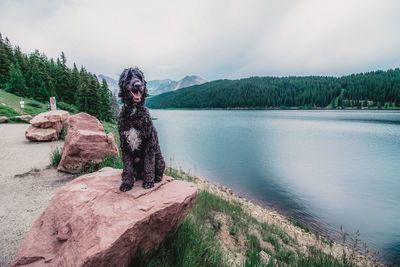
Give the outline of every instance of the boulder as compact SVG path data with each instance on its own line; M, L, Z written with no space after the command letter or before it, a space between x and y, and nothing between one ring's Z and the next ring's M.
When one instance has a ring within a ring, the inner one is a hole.
M36 116L32 119L31 118L30 124L36 127L41 128L47 129L48 128L52 128L56 130L58 135L59 134L66 123L69 117L69 113L67 111L59 110L53 110L55 111L50 111L41 113Z
M97 172L82 176L68 183L57 192L46 209L34 223L24 240L10 266L128 266L132 257L139 249L144 253L156 248L165 238L169 234L176 230L194 204L197 194L197 188L195 184L176 180L165 175L163 180L150 189L143 189L140 180L136 182L132 190L125 192L119 190L122 170L113 169L108 167Z
M68 123L69 124L68 133L65 139L63 151L61 160L58 166L58 170L73 173L79 173L83 168L92 163L97 164L101 162L105 154L109 154L118 156L119 152L112 133L106 134L102 125L97 118L85 113L80 113L70 117Z
M4 123L8 122L8 118L3 116L1 116L0 119L0 123Z
M29 114L25 115L15 116L15 118L19 118L21 120L26 122L30 122L32 119L33 117L34 119L34 115L30 115Z
M26 131L25 134L26 138L31 141L51 141L56 140L58 139L58 135L56 130L52 128L42 129L44 128L38 128L31 125L30 125Z
M68 119L69 130L85 130L99 132L104 132L104 128L100 122L97 118L86 113L80 112L82 113L75 114L77 115L70 116L69 121Z

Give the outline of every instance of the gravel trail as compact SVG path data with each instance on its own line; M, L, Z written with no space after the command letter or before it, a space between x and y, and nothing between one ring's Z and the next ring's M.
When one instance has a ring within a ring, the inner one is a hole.
M33 223L48 205L52 197L62 185L76 177L72 175L59 172L53 168L49 168L51 151L58 147L62 147L63 141L49 142L31 142L25 139L25 131L29 125L27 124L0 124L0 249L0 266L8 266L18 249L23 239Z

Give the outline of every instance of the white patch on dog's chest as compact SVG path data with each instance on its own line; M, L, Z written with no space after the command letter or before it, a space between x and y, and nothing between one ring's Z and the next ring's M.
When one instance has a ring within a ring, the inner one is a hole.
M125 131L125 135L128 143L132 151L137 150L141 142L139 131L138 132L135 128L131 128L129 131Z

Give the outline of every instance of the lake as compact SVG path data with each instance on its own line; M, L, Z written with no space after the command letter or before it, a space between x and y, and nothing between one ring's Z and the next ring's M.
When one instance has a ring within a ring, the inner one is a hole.
M159 134L161 148L167 164L226 186L256 203L276 209L288 216L309 225L312 229L333 239L340 240L340 226L348 233L354 233L359 230L362 238L371 250L378 251L381 259L386 262L400 264L400 112L393 111L251 111L199 110L150 110L152 116L158 118L154 122Z

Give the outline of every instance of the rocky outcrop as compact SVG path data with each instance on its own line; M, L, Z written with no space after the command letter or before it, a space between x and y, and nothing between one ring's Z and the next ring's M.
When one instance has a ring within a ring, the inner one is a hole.
M73 173L79 173L83 168L92 163L96 164L101 162L105 154L109 154L118 156L119 152L112 133L106 134L102 125L98 119L86 113L79 113L69 118L69 122L68 133L65 139L63 151L61 160L58 166L58 170Z
M35 141L53 141L58 139L58 135L56 130L52 128L42 129L44 128L38 128L31 125L30 125L27 130L26 129L25 135L28 140Z
M175 230L185 217L194 203L197 195L197 188L195 184L175 180L165 175L163 180L150 189L143 189L140 180L136 182L132 190L125 192L119 190L122 170L104 168L97 172L82 176L70 182L60 189L56 194L47 208L34 223L11 264L11 266L29 265L34 266L127 266L133 256L139 249L145 253L159 245L169 233Z
M25 135L28 140L35 141L49 141L58 140L61 132L64 126L66 126L69 117L69 113L67 111L57 110L53 110L55 111L50 111L39 114L30 120L31 125L26 131Z
M8 118L3 116L1 116L0 119L0 123L4 123L8 122Z

